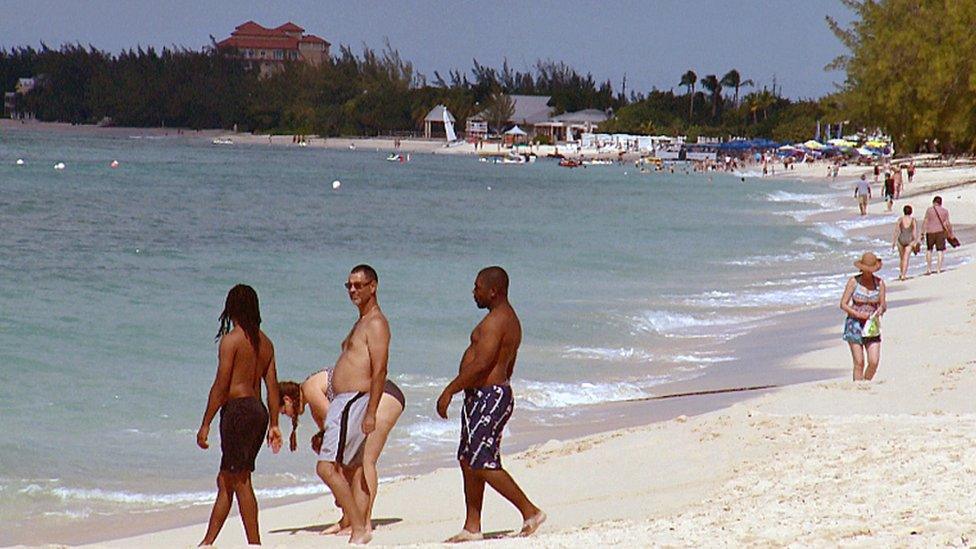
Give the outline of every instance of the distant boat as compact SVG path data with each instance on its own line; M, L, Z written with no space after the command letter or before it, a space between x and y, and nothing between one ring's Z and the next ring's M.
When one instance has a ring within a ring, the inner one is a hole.
M581 164L587 166L590 165L612 165L614 161L605 159L594 159L590 160L583 160Z
M567 159L563 158L559 163L559 166L564 167L570 168L574 168L583 166L583 164L580 160Z
M409 152L406 156L400 153L392 153L386 157L386 161L391 162L405 163L410 161L410 157Z
M229 138L217 137L212 140L212 144L219 145L230 145L234 144L233 140Z
M445 107L442 114L447 142L444 147L450 148L462 145L466 142L463 140L459 140L454 129L453 121L450 118L450 113Z

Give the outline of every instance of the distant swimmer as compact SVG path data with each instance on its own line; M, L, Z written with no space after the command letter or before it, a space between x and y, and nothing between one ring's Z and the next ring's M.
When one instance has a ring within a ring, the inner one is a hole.
M458 374L443 391L437 401L437 414L445 420L453 395L463 390L465 394L461 415L461 439L457 455L463 475L467 518L461 531L445 541L451 543L482 540L481 512L486 483L516 507L522 515L523 524L518 536L528 536L536 532L546 519L546 514L532 503L502 465L500 451L503 430L514 409L514 399L510 384L522 335L520 321L508 299L509 277L501 267L494 266L483 269L476 277L473 294L477 307L489 311L471 334L470 343L462 357Z
M342 343L340 355L330 377L334 395L325 416L317 472L321 479L328 485L350 526L350 544L366 544L373 538L366 520L367 503L358 484L352 487L344 471L362 461L361 451L368 436L377 430L377 412L385 389L390 336L389 323L380 308L377 298L378 275L372 267L364 264L352 268L345 285L350 299L359 309L359 317Z
M208 440L210 425L216 413L220 411L220 440L222 456L217 481L218 491L205 537L199 545L213 545L228 515L235 495L249 544L260 544L257 503L251 482L251 475L255 467L255 460L267 433L267 441L276 454L281 446L281 436L278 426L278 387L273 343L260 329L261 321L257 294L251 287L239 284L230 290L220 317L219 342L219 360L216 378L209 392L208 403L197 437L197 445L204 450L209 448ZM263 378L268 393L267 409L262 403L260 383Z

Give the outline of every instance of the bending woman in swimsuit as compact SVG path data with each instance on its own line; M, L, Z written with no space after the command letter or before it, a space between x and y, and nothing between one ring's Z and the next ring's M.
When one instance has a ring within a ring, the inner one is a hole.
M390 433L404 410L405 398L399 386L387 379L376 413L376 428L367 438L363 446L361 459L357 459L351 467L344 468L345 474L357 497L357 503L363 509L368 529L372 531L371 515L378 488L378 474L376 464ZM310 407L313 419L320 431L312 437L312 448L317 454L321 446L323 423L334 395L332 388L332 369L324 369L310 376L301 384L291 381L279 382L280 412L292 419L292 432L290 436L290 451L297 450L296 431L299 417L304 413L306 404ZM348 519L344 516L335 524L322 534L348 534L350 525Z

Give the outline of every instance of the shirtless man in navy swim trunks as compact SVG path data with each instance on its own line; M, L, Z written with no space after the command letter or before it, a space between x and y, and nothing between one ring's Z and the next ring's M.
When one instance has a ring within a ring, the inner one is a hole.
M465 394L461 420L461 439L457 456L463 473L466 507L466 519L462 531L445 541L451 543L482 540L481 513L486 482L522 513L523 525L518 536L528 536L534 533L546 519L546 514L531 502L509 474L501 467L500 446L504 427L513 412L514 402L510 383L522 335L520 322L508 299L509 276L501 267L493 266L482 270L476 278L473 294L477 307L490 310L471 334L470 343L462 358L458 374L443 391L437 402L437 413L446 420L448 408L454 394L463 390Z

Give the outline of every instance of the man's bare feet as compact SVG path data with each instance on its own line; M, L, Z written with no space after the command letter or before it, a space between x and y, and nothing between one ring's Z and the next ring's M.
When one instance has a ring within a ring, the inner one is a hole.
M363 531L360 535L352 534L349 539L349 544L356 545L365 545L369 543L372 539L372 535L369 531Z
M518 534L518 537L526 537L535 533L538 529L547 519L547 516L541 509L537 514L523 521L523 526L521 530Z
M463 528L459 533L446 539L444 543L459 543L475 541L480 541L484 539L482 532L471 532Z

